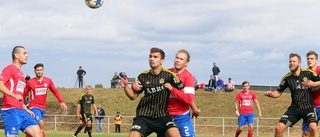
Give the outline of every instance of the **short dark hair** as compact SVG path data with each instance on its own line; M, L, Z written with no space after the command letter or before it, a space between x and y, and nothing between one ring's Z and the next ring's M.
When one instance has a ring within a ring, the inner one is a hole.
M41 63L37 63L34 67L35 71L36 69L36 68L40 67L44 68L44 65Z
M163 50L159 48L155 47L154 47L150 49L150 53L159 52L161 55L161 59L165 59L165 54Z
M309 51L306 55L307 57L311 55L315 55L316 59L318 59L318 54L314 51L313 50Z
M242 86L245 84L249 84L249 85L251 84L247 81L243 81L245 82L242 82Z
M299 54L295 53L291 53L289 56L289 59L293 57L297 57L300 63L301 61L301 56Z
M21 48L26 49L22 46L15 46L12 51L12 60L16 59L15 58L15 54L20 53L20 50Z

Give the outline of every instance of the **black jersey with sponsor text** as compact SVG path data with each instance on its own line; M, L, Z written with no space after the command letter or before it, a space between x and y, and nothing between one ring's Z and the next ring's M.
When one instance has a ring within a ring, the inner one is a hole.
M318 75L314 72L310 70L301 68L301 71L299 76L294 76L293 73L290 72L285 75L281 80L280 84L277 90L281 92L282 92L287 88L289 88L291 92L291 97L292 101L291 104L288 109L296 110L300 110L308 108L314 107L314 102L312 97L311 90L310 88L306 88L301 85L301 82L309 80L314 81L320 81L320 79Z
M80 103L80 114L91 114L91 108L93 103L94 105L95 101L94 96L92 94L88 94L84 93L86 94L82 94L79 99L78 102L79 105Z
M150 70L145 71L141 73L138 77L138 81L140 81L143 87L141 91L138 92L140 93L144 92L144 96L141 99L137 107L136 111L136 115L138 116L142 116L154 118L158 118L163 117L169 115L167 108L170 92L170 90L166 89L164 86L165 83L169 83L174 87L180 90L184 88L184 86L180 79L173 73L167 69L163 68L161 72L157 75L155 75L151 74Z

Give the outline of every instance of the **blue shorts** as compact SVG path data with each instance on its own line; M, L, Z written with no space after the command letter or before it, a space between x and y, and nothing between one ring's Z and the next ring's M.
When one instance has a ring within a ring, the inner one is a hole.
M4 126L4 132L6 136L17 136L19 135L19 131L20 129L23 133L29 126L38 126L37 122L24 110L17 109L15 108L11 108L13 109L3 110L1 112L2 118Z
M305 121L303 121L302 126L302 131L308 131L309 133L310 129L308 127L308 126ZM316 110L318 120L319 120L320 112L320 107L317 107Z
M34 117L37 122L41 121L42 120L43 120L45 114L45 110L37 108L32 108L30 109L35 115L35 117Z
M182 115L172 116L172 117L174 120L174 122L178 128L180 133L181 137L196 137L195 135L194 128L192 124L191 119L190 111L187 113Z
M252 124L253 126L254 122L254 113L249 113L251 114L240 114L239 118L238 119L238 126L240 127L245 126L248 122L248 124Z

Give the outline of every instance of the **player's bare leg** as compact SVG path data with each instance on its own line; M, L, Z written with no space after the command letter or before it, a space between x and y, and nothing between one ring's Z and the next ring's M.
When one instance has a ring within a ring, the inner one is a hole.
M135 131L130 131L129 136L130 137L141 137L141 134L139 132Z
M42 137L39 126L37 125L33 126L29 126L26 130L26 134L27 134L33 137Z
M276 126L275 131L275 137L283 137L283 133L286 128L287 128L285 124L284 126L284 124L279 122Z
M313 122L311 124L310 122L308 126L310 130L310 136L313 137L318 137L318 135L317 124Z
M179 132L178 128L174 127L169 129L168 130L166 134L166 137L181 137Z

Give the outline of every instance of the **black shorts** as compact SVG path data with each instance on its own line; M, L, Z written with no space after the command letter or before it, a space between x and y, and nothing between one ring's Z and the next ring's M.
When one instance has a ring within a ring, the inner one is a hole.
M81 121L82 121L86 123L89 121L93 122L92 121L92 114L81 114L82 118Z
M301 119L303 119L309 126L309 123L317 123L317 118L318 120L316 113L316 109L314 108L306 108L308 109L298 110L300 111L294 110L292 110L288 109L283 115L280 119L279 122L284 123L287 127L292 126L296 123Z
M133 123L130 131L135 131L139 132L142 136L142 137L146 137L155 131L158 135L165 136L167 130L173 127L176 127L171 116L165 116L165 117L154 119L155 118L145 117L136 117L133 119Z

